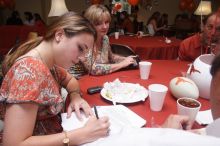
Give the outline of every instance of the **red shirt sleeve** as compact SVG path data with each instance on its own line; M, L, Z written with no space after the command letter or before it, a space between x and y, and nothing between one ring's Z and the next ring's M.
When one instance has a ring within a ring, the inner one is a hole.
M179 52L179 59L183 61L191 61L191 62L195 60L195 59L201 55L201 45L200 36L199 34L195 34L195 35L188 38L182 41L180 45Z

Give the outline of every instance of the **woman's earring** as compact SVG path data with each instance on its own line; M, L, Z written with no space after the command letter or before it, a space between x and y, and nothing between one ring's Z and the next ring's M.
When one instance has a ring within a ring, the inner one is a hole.
M61 41L57 38L56 41L58 43Z
M56 36L55 39L55 40L58 44L60 41L60 36Z

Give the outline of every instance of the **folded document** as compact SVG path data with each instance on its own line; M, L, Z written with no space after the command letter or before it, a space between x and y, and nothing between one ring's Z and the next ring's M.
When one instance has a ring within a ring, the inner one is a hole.
M200 125L207 125L212 123L213 122L213 118L212 115L211 110L206 110L204 111L199 111L197 115L196 120Z
M97 106L97 108L99 116L100 117L106 116L109 117L111 126L110 127L110 134L118 133L125 127L135 128L139 128L143 127L146 123L146 120L145 120L135 113L126 107L122 105L117 105L115 106ZM68 131L76 129L83 127L88 120L82 112L83 117L83 121L79 121L74 111L69 119L65 118L67 117L67 113L65 113L61 114L62 120L62 126L65 131Z

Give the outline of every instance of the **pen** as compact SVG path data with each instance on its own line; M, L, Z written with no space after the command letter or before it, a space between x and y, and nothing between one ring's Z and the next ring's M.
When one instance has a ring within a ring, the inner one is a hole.
M97 112L97 108L98 107L94 106L94 111L97 119L99 119L98 110Z
M187 124L185 123L180 124L182 125L182 129L185 130L187 130Z

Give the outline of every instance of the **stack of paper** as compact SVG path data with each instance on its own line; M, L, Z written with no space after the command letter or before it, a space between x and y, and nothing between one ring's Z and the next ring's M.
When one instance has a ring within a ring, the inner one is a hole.
M114 106L99 106L97 107L98 113L100 117L104 116L108 116L109 117L111 126L110 127L110 134L120 133L122 129L122 128L127 127L134 128L138 128L142 127L146 124L146 120L145 120L132 111L126 107L122 105L118 105ZM68 119L66 118L68 114L64 113L62 115L61 113L62 121L62 126L65 131L68 131L76 129L84 126L88 119L83 114L83 121L79 121L77 118L75 113L72 113L71 117Z

